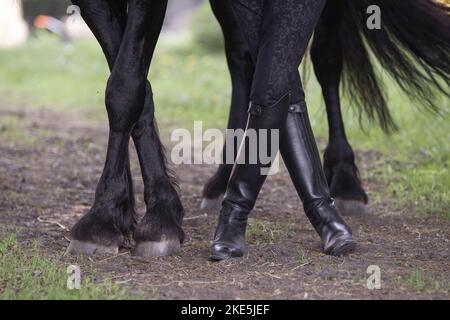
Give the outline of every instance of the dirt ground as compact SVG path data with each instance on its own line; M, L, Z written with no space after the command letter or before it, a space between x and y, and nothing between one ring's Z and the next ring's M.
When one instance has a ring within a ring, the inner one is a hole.
M39 238L47 255L59 258L63 267L76 262L82 270L96 268L99 280L110 279L126 287L130 294L138 294L147 298L170 299L281 299L342 298L385 299L402 298L449 299L449 278L450 227L446 218L416 215L413 205L402 210L393 210L392 201L383 194L384 185L373 181L364 181L371 199L369 216L347 218L359 245L355 253L345 258L328 257L321 253L319 239L308 222L285 170L270 178L264 187L250 221L248 237L248 252L243 259L216 263L208 262L209 250L217 218L214 214L206 215L199 210L202 185L214 171L212 166L195 165L174 167L180 180L182 198L186 211L185 229L187 240L179 255L142 261L133 257L125 250L115 257L95 257L91 259L62 256L69 242L69 229L89 208L104 161L107 132L106 123L66 115L49 110L31 111L0 107L0 117L16 118L23 127L16 135L25 141L0 141L0 226L17 229L21 242ZM379 155L371 150L356 150L361 171L372 170ZM369 290L365 284L369 276L366 272L369 265L378 265L381 271L381 290ZM135 155L133 158L133 172L139 212L143 212L142 192L143 188ZM167 141L169 136L165 134L163 139Z

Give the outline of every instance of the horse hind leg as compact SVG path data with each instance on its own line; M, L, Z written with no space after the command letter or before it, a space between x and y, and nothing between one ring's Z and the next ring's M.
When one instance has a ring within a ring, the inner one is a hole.
M331 195L335 198L337 207L342 215L363 215L368 212L367 207L368 198L358 174L354 153L347 139L341 111L339 92L339 84L342 71L342 51L340 47L339 35L336 27L339 23L339 9L334 7L339 4L328 3L317 26L311 51L314 68L317 78L321 86L326 106L329 128L329 141L324 154L324 170L330 189Z
M228 67L231 76L232 88L231 104L228 121L227 129L236 130L244 130L246 125L250 91L254 69L254 65L248 48L242 35L239 31L239 26L230 4L226 1L218 0L211 0L210 2L214 13L222 29L225 42L225 50ZM214 175L209 178L203 189L200 209L207 211L215 211L220 208L222 197L226 190L227 185L237 153L238 146L236 142L226 141L223 150L223 164L220 165ZM233 147L227 148L229 143L233 143ZM228 153L233 152L232 158ZM231 157L234 161L229 161Z

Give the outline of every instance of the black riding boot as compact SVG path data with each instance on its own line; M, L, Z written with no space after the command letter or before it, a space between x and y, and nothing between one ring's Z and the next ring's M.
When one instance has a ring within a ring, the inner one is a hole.
M249 116L245 136L248 137L252 136L251 131L252 129L258 138L258 142L257 147L253 146L249 146L245 139L242 141L240 150L229 181L222 205L213 245L211 259L214 260L222 260L234 257L239 257L243 255L245 247L245 234L248 214L253 208L259 193L266 178L268 172L277 152L278 147L272 147L272 139L279 139L282 129L285 125L289 103L289 95L286 95L271 107L267 107L251 104L249 110ZM261 142L261 129L267 131L267 149L263 152L264 156L271 157L269 163L263 163L260 152ZM253 149L257 154L249 154L248 149ZM252 157L256 159L255 163L250 162ZM244 154L243 145L245 148L245 155ZM243 162L243 154L245 158Z
M291 178L299 195L303 202L304 209L308 218L317 232L320 236L322 240L323 248L324 253L335 256L339 256L347 254L355 249L356 243L352 237L352 232L345 222L340 216L330 195L328 187L321 164L319 155L308 116L306 103L290 104L285 128L281 134L280 151L284 162L291 176Z

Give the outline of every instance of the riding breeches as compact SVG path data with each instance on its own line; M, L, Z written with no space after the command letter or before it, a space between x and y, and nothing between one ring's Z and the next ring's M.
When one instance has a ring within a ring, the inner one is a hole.
M250 98L253 103L263 106L272 106L284 96L289 93L291 102L295 103L304 101L304 95L298 70L319 17L325 4L326 0L230 0L234 11L239 23L241 31L248 45L255 67L255 71Z

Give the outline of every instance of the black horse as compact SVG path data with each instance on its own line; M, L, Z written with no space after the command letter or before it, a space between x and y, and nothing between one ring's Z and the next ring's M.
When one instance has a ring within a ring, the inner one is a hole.
M97 39L104 53L111 71L105 94L105 100L110 128L106 163L96 191L94 203L90 211L80 219L72 229L72 240L67 251L87 254L100 253L116 253L132 234L136 243L135 254L143 256L167 255L178 251L184 239L182 227L183 211L173 176L168 169L155 122L152 89L147 77L154 50L163 22L167 0L73 0L74 4L79 6L83 17ZM386 130L392 127L392 121L368 59L368 54L359 33L353 30L363 30L359 23L367 4L359 0L330 0L317 27L313 50L315 68L324 90L330 121L330 144L327 149L325 163L328 180L335 195L342 198L365 202L367 198L358 179L352 150L346 140L340 113L338 86L342 65L347 67L350 83L358 88L369 116L377 116ZM448 83L449 62L447 56L449 45L446 11L427 0L403 1L409 5L395 4L387 0L379 0L389 27L375 35L365 34L372 42L374 51L403 87L415 89L415 95L430 102L428 84L439 84L437 77ZM239 35L233 31L233 16L228 14L225 0L214 0L213 6L224 30L228 61L233 80L233 100L229 128L244 127L243 120L247 105L250 79L253 71L248 52ZM130 136L134 142L140 163L144 184L144 197L148 212L138 224L135 218L134 197L128 150ZM231 168L223 165L205 189L205 198L216 198L224 192ZM399 49L394 44L395 40L404 45ZM336 24L341 25L338 36ZM418 72L417 63L424 71ZM403 54L406 47L410 54ZM345 37L345 30L351 30Z
M341 77L344 81L344 87L360 113L364 111L370 120L377 120L386 133L398 130L390 113L382 87L377 78L370 52L406 93L411 99L419 99L421 105L434 111L440 110L433 100L433 90L437 89L448 95L448 89L450 66L450 28L449 7L437 4L431 0L328 0L316 29L310 52L316 76L321 86L325 102L329 128L329 141L324 153L324 169L331 193L335 199L340 212L345 215L361 215L366 213L368 198L360 180L353 150L347 139L341 112L339 89ZM238 27L238 22L228 1L218 0L210 0L213 11L221 26L224 35L226 55L232 82L232 98L228 125L228 129L241 129L245 127L247 116L248 100L253 74L253 64L249 53ZM208 210L217 209L224 194L233 165L225 162L227 149L223 147L224 162L204 186L201 209ZM372 5L376 5L381 9L382 29L369 30L366 26L368 17L367 8Z
M151 86L147 78L149 68L165 15L167 0L73 0L74 4L80 7L82 16L97 39L104 53L111 71L105 94L105 101L110 127L108 146L105 166L96 190L94 203L90 211L79 220L72 230L72 239L68 251L90 255L94 253L116 253L132 233L136 242L136 254L147 256L166 255L177 251L185 238L181 226L184 212L173 177L168 170L162 145L159 139L154 117L154 106ZM147 211L143 219L137 224L135 217L134 197L128 150L130 136L133 140L139 158L144 184L145 200Z

